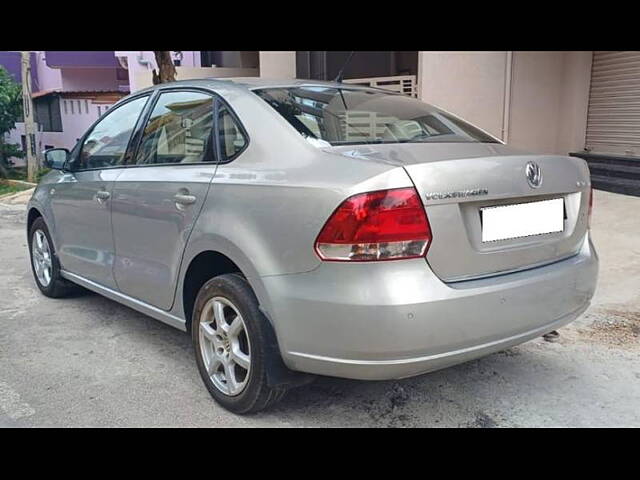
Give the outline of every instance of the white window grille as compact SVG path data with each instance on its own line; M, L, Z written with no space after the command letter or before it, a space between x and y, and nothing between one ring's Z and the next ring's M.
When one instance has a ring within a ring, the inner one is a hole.
M375 77L370 78L350 79L343 80L344 83L347 83L378 88L392 91L404 94L412 97L417 98L416 75L407 75L405 76Z

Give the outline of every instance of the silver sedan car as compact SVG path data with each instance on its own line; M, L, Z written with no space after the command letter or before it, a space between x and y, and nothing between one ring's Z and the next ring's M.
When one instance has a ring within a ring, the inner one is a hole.
M136 92L116 104L91 127L72 150L51 149L44 156L53 170L40 182L28 206L28 241L36 285L47 296L60 297L81 285L192 335L197 366L208 391L223 407L238 413L257 411L274 403L290 388L324 375L358 379L398 379L428 372L502 350L557 329L578 317L589 305L596 284L598 261L589 233L591 194L589 171L583 159L519 152L452 114L409 97L382 90L337 83L248 79L194 80L161 85Z

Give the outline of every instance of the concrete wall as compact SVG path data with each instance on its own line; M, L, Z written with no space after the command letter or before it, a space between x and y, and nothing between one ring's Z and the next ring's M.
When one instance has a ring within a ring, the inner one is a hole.
M590 89L593 52L589 51L571 51L564 54L564 67L563 84L561 96L559 133L557 148L559 152L573 152L583 150L585 146L588 106L588 102Z
M288 78L292 79L296 77L296 51L259 51L260 71L260 77L271 78Z
M502 138L503 116L505 89L506 52L419 52L418 65L418 90L420 99L454 113L486 130L493 135Z
M513 59L511 103L509 130L509 143L529 151L547 153L556 153L559 133L561 106L561 99L563 88L563 62L564 52L514 52Z
M566 154L571 151L581 150L584 146L591 68L591 52L512 52L511 61L508 52L419 52L419 95L422 100L442 107L474 123L515 147L534 152Z

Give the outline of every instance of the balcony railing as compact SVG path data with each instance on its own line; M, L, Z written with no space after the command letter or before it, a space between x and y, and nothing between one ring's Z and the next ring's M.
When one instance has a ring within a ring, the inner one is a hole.
M415 98L417 97L416 76L414 75L407 75L405 76L375 77L369 78L349 79L345 79L343 83L347 83L366 86L384 89L404 94Z

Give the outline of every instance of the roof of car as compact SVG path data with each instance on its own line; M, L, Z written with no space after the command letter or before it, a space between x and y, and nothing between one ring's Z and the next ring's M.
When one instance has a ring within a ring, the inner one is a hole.
M236 84L244 86L250 89L257 88L287 86L318 85L325 86L337 86L344 85L336 82L304 79L278 79L255 77L234 77L236 78L220 79L218 80L225 80L230 81Z
M141 90L136 93L154 90L158 88L166 88L171 86L198 87L213 88L223 86L234 86L241 90L251 90L260 88L277 87L312 86L335 87L344 87L360 89L371 89L371 87L362 86L353 84L344 84L330 81L295 79L277 79L254 77L232 77L228 78L215 78L187 79L165 84L156 85Z

